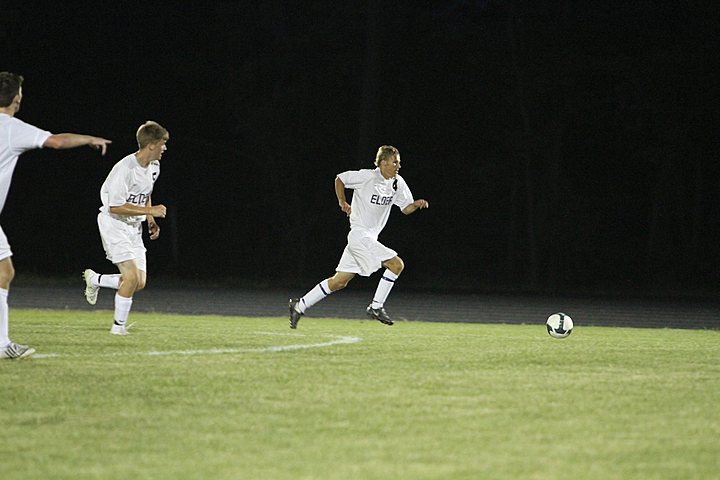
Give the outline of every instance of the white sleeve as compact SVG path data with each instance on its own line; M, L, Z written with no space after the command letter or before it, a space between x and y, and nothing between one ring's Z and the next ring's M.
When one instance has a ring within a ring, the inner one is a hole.
M408 186L404 180L400 177L398 180L397 191L395 196L393 202L396 205L402 210L415 201L414 200L413 196Z
M346 188L351 189L355 189L359 188L372 176L373 172L372 170L361 170L357 171L348 171L338 174L337 177L342 181Z
M126 178L128 171L119 167L116 171L112 172L107 179L106 186L108 197L108 207L116 207L126 204L129 193L129 187Z
M51 136L51 132L43 130L17 119L12 126L13 131L10 137L12 139L12 143L11 147L13 151L19 154L28 150L42 148L47 138Z

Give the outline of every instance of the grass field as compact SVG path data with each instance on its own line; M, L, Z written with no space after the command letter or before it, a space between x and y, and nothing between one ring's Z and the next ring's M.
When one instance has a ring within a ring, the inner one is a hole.
M720 479L720 331L584 328L578 318L574 333L564 341L549 338L542 323L530 326L422 323L401 323L391 327L368 321L303 318L297 331L288 330L286 318L256 318L131 314L136 324L127 338L108 335L110 312L15 310L11 310L11 338L37 347L36 357L21 361L0 361L0 422L4 439L0 443L0 470L3 479L681 479Z

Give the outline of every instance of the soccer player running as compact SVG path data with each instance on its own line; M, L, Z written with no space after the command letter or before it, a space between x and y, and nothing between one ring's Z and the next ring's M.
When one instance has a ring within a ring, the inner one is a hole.
M105 180L100 191L102 206L97 218L102 243L107 257L119 270L120 274L99 274L88 268L83 273L86 300L92 305L96 304L100 287L117 290L114 301L114 320L110 333L114 335L128 335L126 324L132 305L134 293L145 288L147 276L146 250L142 237L142 222L147 221L150 240L159 238L160 229L154 219L166 217L166 207L162 205L152 205L151 195L160 171L160 159L167 148L166 143L169 139L169 132L155 121L148 121L137 129L136 137L139 150L116 163Z
M1 213L10 188L12 176L19 157L25 151L42 148L67 149L87 145L100 150L103 156L106 152L107 146L112 141L98 137L71 133L53 134L15 118L15 114L19 111L23 96L22 86L24 79L21 75L9 72L0 72L0 211ZM0 226L0 359L17 359L30 356L35 352L33 348L10 341L9 336L8 298L10 283L14 279L15 271L11 258L12 252L6 236Z
M351 228L347 244L337 267L335 275L321 282L299 299L291 299L289 303L290 317L290 328L295 329L301 316L311 307L332 293L342 289L358 274L368 277L382 266L386 268L380 280L372 301L366 310L368 316L387 325L394 325L383 306L403 268L404 264L398 253L378 242L378 237L388 220L392 206L397 205L406 216L420 209L428 208L428 202L423 199L414 200L411 191L400 174L400 152L394 146L381 146L378 150L375 161L376 168L342 172L335 178L335 191L340 209L350 217ZM345 189L353 190L352 205L347 203Z

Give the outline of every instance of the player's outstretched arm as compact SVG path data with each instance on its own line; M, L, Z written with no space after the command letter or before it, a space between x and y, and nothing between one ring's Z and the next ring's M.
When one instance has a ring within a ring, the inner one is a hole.
M166 207L164 205L142 206L127 203L120 206L111 206L109 209L110 213L126 216L136 216L147 215L153 217L165 218L167 211Z
M101 154L105 155L108 146L112 141L103 138L94 136L70 133L64 133L60 134L53 134L44 142L43 147L57 149L69 149L87 145L97 150L101 150Z
M429 208L429 204L426 200L422 199L418 199L403 209L402 211L405 215L409 215L420 209L424 209Z

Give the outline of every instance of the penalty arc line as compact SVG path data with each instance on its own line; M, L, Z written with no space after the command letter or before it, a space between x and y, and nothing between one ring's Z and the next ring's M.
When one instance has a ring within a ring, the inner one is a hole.
M88 356L97 357L145 356L155 357L176 355L181 356L206 355L245 353L268 353L298 350L328 347L338 345L359 343L363 338L348 336L335 336L334 339L326 342L303 344L296 344L272 346L255 348L232 348L210 349L184 350L157 351L141 352L127 352L103 354L85 355L79 355L50 353L46 354L38 353L31 358L63 358Z

